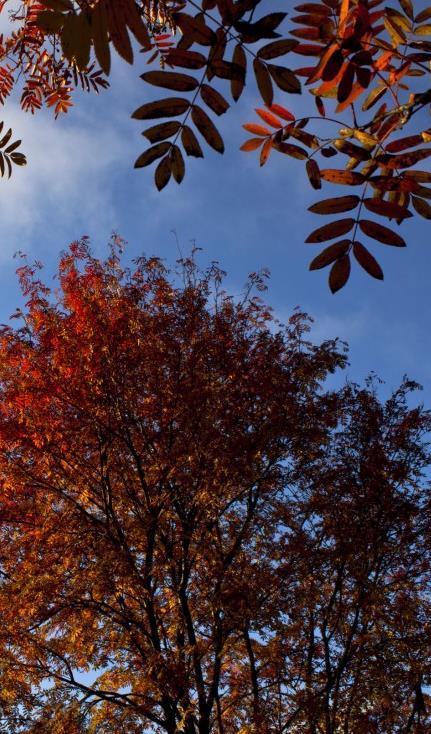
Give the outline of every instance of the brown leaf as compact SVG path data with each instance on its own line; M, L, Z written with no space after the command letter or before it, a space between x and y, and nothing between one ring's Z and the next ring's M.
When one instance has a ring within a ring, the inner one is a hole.
M271 106L273 99L273 88L270 74L269 74L267 66L256 57L253 61L253 67L258 88L261 96L266 105Z
M198 52L176 48L169 51L166 57L166 62L170 65L190 69L200 69L204 67L207 61L204 55Z
M338 139L334 141L334 145L337 150L356 159L358 161L366 161L370 159L371 155L370 151L344 139Z
M151 143L155 143L166 139L176 134L181 126L180 122L176 121L168 121L170 122L161 123L157 125L150 127L141 134L148 139Z
M281 143L275 143L274 146L277 151L290 156L299 160L303 160L308 159L308 155L307 151L299 146L292 144L283 142Z
M110 38L116 50L121 57L131 64L133 63L133 51L125 20L122 14L118 3L112 2L105 3L106 8L107 22ZM71 14L69 17L73 17Z
M309 211L314 213L323 215L339 213L355 209L360 204L360 198L354 194L345 196L323 200L309 207Z
M362 231L371 238L388 245L400 247L405 247L406 243L402 237L388 228L378 223L368 220L360 220L359 225Z
M243 67L233 62L229 62L221 59L217 59L211 62L211 69L217 77L222 79L239 81L243 80L244 74Z
M411 135L406 137L396 140L386 145L386 151L390 153L398 152L409 148L414 147L423 143L423 139L421 135Z
M319 243L344 235L353 228L355 221L353 218L346 218L329 223L320 227L312 232L305 241L307 243Z
M378 198L368 198L364 200L364 204L367 209L372 212L379 215L398 220L408 218L412 216L411 212L405 207L400 206L394 203Z
M317 256L312 260L309 266L309 271L320 269L327 266L346 253L350 247L351 241L348 239L344 239L327 247Z
M206 84L202 84L200 89L200 93L203 100L217 115L221 115L225 113L229 107L229 103L225 99L217 90L210 86Z
M194 17L182 12L175 12L172 15L176 25L180 28L185 37L188 37L200 45L208 46L212 46L216 40L215 33L199 18Z
M174 144L171 149L171 171L174 178L177 183L181 183L184 177L185 173L185 165L183 157L181 151L179 147Z
M382 280L384 277L382 269L377 261L371 253L359 242L355 241L353 244L353 253L356 259L361 266L368 274L377 279Z
M297 40L289 39L283 39L274 41L260 48L257 52L257 56L262 59L266 60L270 60L277 57L284 55L289 52L293 50L298 44Z
M245 86L245 81L247 65L247 61L245 52L241 44L236 44L233 54L232 61L235 65L243 69L243 74L241 78L233 79L231 81L231 94L234 101L238 101L239 97L240 97Z
M355 68L353 64L348 63L340 81L338 85L337 96L338 102L342 103L346 101L349 97L352 90L353 85Z
M337 259L331 269L329 276L329 286L332 293L334 293L341 289L348 281L350 274L350 260L349 255L346 254Z
M145 119L154 119L166 117L171 117L183 114L189 109L191 103L187 99L174 97L147 103L138 108L132 115L132 118L140 120Z
M100 66L106 75L109 75L111 62L110 53L110 48L106 10L105 3L99 2L93 7L90 17L91 25L91 35L93 40L95 55Z
M159 163L155 171L155 182L156 186L159 191L165 187L169 181L171 176L171 160L169 155L166 155Z
M414 14L413 5L411 1L412 0L399 0L400 5L408 17L412 20L414 19ZM418 21L418 19L415 20Z
M413 206L418 213L423 217L427 219L431 219L431 206L428 202L421 198L416 196L412 196L412 202Z
M267 67L275 84L283 91L290 93L301 93L301 85L299 80L291 70L277 65L268 64Z
M192 129L188 126L184 126L182 130L181 137L181 141L185 151L187 155L193 157L200 158L204 157L201 147Z
M144 167L150 164L155 160L161 157L171 149L172 144L168 142L161 142L151 147L139 156L134 165L135 168L139 168Z
M198 85L198 81L192 76L176 72L162 71L149 71L141 75L141 79L150 84L156 86L182 92L192 91L196 89Z
M329 182L337 184L355 185L359 185L365 182L365 177L360 173L352 171L341 170L335 169L321 169L321 177L325 180Z
M321 189L321 180L320 171L319 167L317 163L314 159L309 159L306 164L306 168L307 174L311 184L314 189Z
M224 146L223 139L212 121L200 106L193 105L191 115L193 121L199 131L209 145L215 150L220 153L224 153Z

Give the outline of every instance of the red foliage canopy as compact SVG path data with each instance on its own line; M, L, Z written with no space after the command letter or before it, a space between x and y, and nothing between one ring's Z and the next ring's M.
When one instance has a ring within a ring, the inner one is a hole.
M346 361L336 341L314 346L306 340L307 320L295 313L285 329L274 323L266 306L250 292L236 302L221 289L222 272L214 265L201 275L193 260L182 261L175 277L156 259L139 259L131 272L121 266L115 242L106 263L92 257L85 240L74 244L60 262L58 290L53 295L37 277L37 270L26 265L18 271L27 301L20 328L3 327L0 342L0 519L1 559L0 702L3 730L9 733L139 734L146 731L233 734L256 731L268 734L374 734L425 731L430 722L425 685L431 683L429 499L423 473L430 460L423 434L430 429L430 414L406 405L411 383L405 383L384 403L379 401L372 382L331 391L324 388L325 377ZM262 286L261 278L253 274L250 285Z

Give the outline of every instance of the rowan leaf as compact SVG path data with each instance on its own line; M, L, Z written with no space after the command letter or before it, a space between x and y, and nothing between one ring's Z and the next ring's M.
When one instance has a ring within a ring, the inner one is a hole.
M261 96L266 105L271 106L273 99L273 88L270 74L266 65L257 58L253 59L253 67L258 88Z
M161 123L151 127L144 131L142 135L148 139L150 143L155 143L166 139L174 135L178 132L181 127L180 122L176 121L168 121L170 122Z
M170 152L171 160L171 172L173 177L178 184L183 180L185 173L185 165L183 156L180 149L177 145L173 145Z
M347 253L347 252L352 242L348 239L344 239L339 242L331 244L312 260L309 266L310 271L321 269L332 263L337 259Z
M344 235L352 229L355 223L354 218L346 218L323 225L312 232L305 241L307 243L319 243Z
M361 173L350 171L335 169L321 169L321 177L325 180L329 182L337 184L354 185L359 185L363 184L366 179Z
M216 59L211 62L211 68L215 75L220 78L223 79L240 82L244 79L244 71L242 66L234 62L230 62L220 59Z
M262 167L267 161L271 152L272 148L272 141L271 139L267 139L263 144L260 155L260 166Z
M129 63L133 64L133 50L124 16L122 14L120 4L113 2L105 2L108 29L111 40L118 54ZM63 35L66 27L64 25ZM69 18L74 17L70 14Z
M199 131L206 141L213 149L222 154L224 151L224 146L223 139L212 121L200 106L192 105L191 118Z
M353 158L357 161L365 161L370 160L371 156L370 151L366 149L354 144L347 140L343 139L336 139L333 144L338 151L348 155Z
M231 80L231 94L234 101L238 101L242 93L245 86L245 82L247 66L247 61L245 52L241 44L236 44L233 54L232 61L235 65L241 68L243 72L241 78L236 78Z
M173 97L152 102L147 103L138 108L132 115L132 118L137 120L154 119L166 117L171 117L183 114L190 108L190 102L186 99Z
M416 26L415 29L415 35L431 36L431 26L430 24L426 24L424 25Z
M278 104L272 104L269 108L271 112L272 112L279 116L288 121L295 121L295 116L288 110L282 106Z
M261 137L257 138L251 138L246 141L240 146L240 150L244 152L249 152L254 151L261 147L265 143L265 139Z
M362 106L362 110L366 111L372 108L384 95L387 91L387 87L380 85L371 90L364 102Z
M421 198L416 196L412 196L412 203L414 208L420 215L426 219L431 219L431 205L425 200Z
M254 135L266 137L266 136L271 135L271 130L270 130L262 125L255 123L246 123L241 126L247 131Z
M185 37L188 37L198 44L206 46L213 46L216 40L216 37L214 31L208 27L202 19L190 15L183 12L174 12L172 16L175 23L181 30Z
M413 5L411 0L398 0L400 4L400 5L408 17L412 20L414 19L414 14Z
M272 112L262 108L256 108L255 111L261 118L265 122L269 125L277 129L283 127L283 124Z
M332 198L320 201L309 207L310 212L323 215L339 213L355 209L361 201L359 197L354 195L341 196L343 197Z
M228 109L230 105L225 99L222 94L212 87L206 84L202 84L200 88L200 94L202 99L217 115L221 115L225 113Z
M271 64L267 64L267 68L275 84L283 91L290 93L301 93L301 84L297 77L291 70L283 67Z
M400 220L411 217L411 213L407 208L386 200L378 198L368 198L363 201L366 208L373 213L393 219Z
M423 143L423 139L421 135L410 135L391 142L386 145L386 151L392 153L398 152L409 148L414 147Z
M321 179L319 166L315 160L311 158L307 160L306 166L306 170L309 180L311 184L314 189L321 189Z
M134 167L137 168L141 168L149 165L157 159L161 157L171 149L172 144L168 142L161 142L151 147L141 154L135 162Z
M350 274L350 260L349 255L346 254L337 259L330 270L329 277L329 286L332 293L334 293L341 289L348 281Z
M357 261L366 272L373 277L379 280L383 280L384 278L383 272L381 267L377 261L364 245L356 241L353 244L353 253Z
M145 82L155 86L182 92L193 91L198 87L198 81L192 76L176 72L162 71L149 71L141 75L141 77Z
M109 74L111 65L110 46L106 9L106 3L99 2L93 6L90 16L91 36L93 41L95 54L98 62L105 74Z
M166 57L166 63L170 65L190 69L201 69L206 65L207 61L203 54L195 51L186 50L178 48L170 50Z
M156 186L159 191L165 187L169 181L171 176L171 159L169 155L166 155L159 163L156 168L155 173L155 182Z
M415 22L417 23L421 23L431 18L431 6L429 6L417 14L415 18Z
M368 220L363 219L359 221L359 225L364 234L384 244L399 247L405 247L406 245L403 238L392 230L378 223Z
M299 160L304 160L308 159L308 154L306 150L297 145L283 142L279 143L274 143L274 146L277 151Z
M204 157L201 147L193 131L189 126L185 125L182 130L181 137L181 141L185 151L187 155L193 157L200 158Z
M286 54L295 49L298 44L298 41L291 39L284 39L280 40L274 41L260 48L257 52L257 56L261 59L266 60L270 60Z

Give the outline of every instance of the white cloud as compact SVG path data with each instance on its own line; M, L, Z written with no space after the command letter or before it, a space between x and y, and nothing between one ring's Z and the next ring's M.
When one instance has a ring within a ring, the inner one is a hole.
M42 225L51 232L68 230L80 234L88 228L94 231L102 222L106 227L108 211L112 211L114 170L130 160L131 154L124 137L112 124L107 128L73 111L73 122L63 119L55 120L50 112L41 112L33 116L22 112L17 105L9 102L3 116L7 127L13 127L14 139L23 138L22 150L28 157L28 166L20 168L15 166L10 180L0 179L0 229L3 243L0 258L8 257Z

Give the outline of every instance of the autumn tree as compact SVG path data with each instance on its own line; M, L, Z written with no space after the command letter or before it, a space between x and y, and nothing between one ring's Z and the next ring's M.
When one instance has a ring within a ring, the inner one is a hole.
M263 287L263 277L253 273L242 300L231 299L222 289L222 273L215 264L201 274L192 258L181 261L176 276L157 259L139 259L130 271L121 266L117 238L105 263L92 257L85 239L73 245L60 261L58 289L51 293L34 268L25 264L18 270L27 306L15 314L23 324L2 329L0 344L0 527L1 539L0 634L1 722L7 734L127 734L147 732L306 734L389 734L424 731L430 723L426 687L431 681L429 584L430 562L430 505L424 473L430 461L425 438L431 418L422 408L408 408L408 381L382 404L373 383L325 390L325 377L345 364L345 351L334 341L315 346L307 340L307 318L297 312L283 328L252 289Z
M429 66L431 59L431 8L410 0L398 0L391 6L383 6L382 0L319 0L274 8L273 3L256 0L120 0L26 0L11 6L12 31L0 38L0 103L4 102L14 87L20 84L22 108L33 113L45 103L58 115L70 108L74 88L98 91L107 85L113 51L132 64L140 46L146 60L158 66L140 75L146 84L162 88L163 98L142 104L131 116L140 121L164 120L142 130L150 145L135 161L138 168L156 163L155 185L162 190L172 178L179 184L185 175L185 156L203 157L206 144L221 154L226 146L214 120L238 101L250 76L256 81L257 119L243 125L252 136L241 145L244 151L259 151L260 165L265 165L273 152L303 161L312 188L319 189L327 183L357 188L358 193L329 196L312 204L309 210L318 215L343 215L313 230L306 242L316 244L336 240L311 260L311 270L330 266L329 285L333 292L343 287L349 278L352 256L370 276L383 280L383 272L367 243L404 247L406 239L383 219L400 225L414 213L430 220L431 174L422 164L430 155L431 128L425 112L430 106ZM9 129L0 141L0 173L10 175L14 164L22 165L26 161ZM310 107L299 114L294 97L306 89ZM0 12L7 12L10 2L1 0ZM175 96L164 97L166 89L173 90Z

